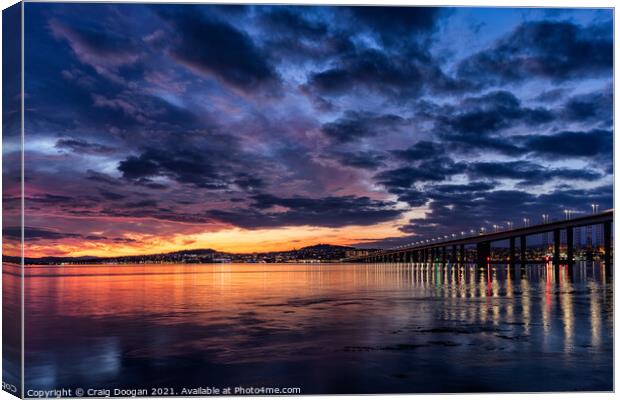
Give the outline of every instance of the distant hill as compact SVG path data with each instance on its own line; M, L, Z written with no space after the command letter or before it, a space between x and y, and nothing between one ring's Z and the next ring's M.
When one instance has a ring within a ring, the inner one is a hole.
M93 256L71 257L53 257L25 258L25 264L49 264L53 265L64 264L122 263L201 263L224 262L292 262L299 260L307 261L311 260L328 262L329 261L336 261L346 257L346 252L357 249L353 247L325 244L317 244L298 249L283 251L255 253L248 254L244 253L230 253L222 252L212 249L190 249L158 254L112 257L97 257ZM4 262L20 263L20 257L3 256Z

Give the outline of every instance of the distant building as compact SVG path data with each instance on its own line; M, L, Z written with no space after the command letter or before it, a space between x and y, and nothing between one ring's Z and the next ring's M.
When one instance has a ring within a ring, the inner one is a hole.
M365 256L370 254L370 250L364 249L354 249L350 250L346 250L345 254L347 258L361 256Z

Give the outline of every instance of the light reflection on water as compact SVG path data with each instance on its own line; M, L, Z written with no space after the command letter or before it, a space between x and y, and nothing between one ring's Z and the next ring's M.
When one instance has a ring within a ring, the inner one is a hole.
M309 265L281 264L151 265L28 267L26 281L26 388L86 387L253 386L297 386L305 393L445 392L480 391L612 390L613 281L600 264L582 264L568 268L539 265L508 272L505 266L478 267L432 264L351 264ZM4 279L17 279L4 273Z

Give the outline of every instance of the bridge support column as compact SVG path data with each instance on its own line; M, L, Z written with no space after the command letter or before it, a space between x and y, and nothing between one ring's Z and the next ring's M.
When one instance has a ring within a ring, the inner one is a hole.
M608 222L604 222L603 227L604 255L604 259L605 269L609 271L612 265L611 260L611 247L612 243L611 238L611 223L609 220Z
M509 237L509 263L510 267L515 265L516 251L516 241L515 237L511 237L510 239Z
M466 261L465 247L464 244L461 244L460 247L460 259L461 263L465 263Z
M559 264L560 260L560 230L556 228L553 232L554 244L553 259L553 263L555 264Z
M573 264L573 257L574 235L574 231L573 227L569 227L566 229L567 247L567 263L569 267Z
M452 247L452 252L451 261L453 264L457 263L457 247L458 246L454 245Z
M487 259L490 257L490 248L491 250L490 242L482 242L477 244L477 255L478 265L482 267L486 265L488 261Z
M447 250L446 246L443 246L442 249L442 258L441 262L444 263L448 262L447 261Z
M524 235L520 236L520 263L523 265L525 265L527 260L526 257L526 246L527 248L526 241L526 237L527 236Z

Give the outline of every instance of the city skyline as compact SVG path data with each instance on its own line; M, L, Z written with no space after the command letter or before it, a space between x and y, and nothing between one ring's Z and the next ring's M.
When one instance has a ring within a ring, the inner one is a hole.
M613 156L612 78L613 14L611 9L562 9L163 5L26 3L25 58L25 256L123 256L202 248L239 253L285 250L321 243L372 248L395 246L475 227L530 218L536 224L543 213L560 220L565 208L588 214L592 202L604 209L612 206ZM20 197L8 191L4 204L15 208ZM10 227L3 234L18 236Z

